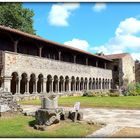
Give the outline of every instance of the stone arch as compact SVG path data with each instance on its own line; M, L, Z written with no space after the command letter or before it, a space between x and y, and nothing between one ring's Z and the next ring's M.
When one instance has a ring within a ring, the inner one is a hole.
M64 91L64 77L62 76L60 76L59 85L59 91L62 92Z
M27 81L28 83L28 75L25 73L24 72L21 76L20 87L20 93L23 94L28 92Z
M69 91L70 90L69 87L69 77L67 75L65 78L65 91Z
M43 92L43 74L39 74L38 76L37 87L37 92L39 93Z
M18 81L19 83L18 73L16 72L13 72L11 75L12 77L10 86L11 85L10 89L11 87L11 93L14 94L18 92Z
M58 92L58 76L56 75L54 76L53 87L53 92Z
M33 72L30 76L29 85L29 92L30 94L35 93L36 89L36 77L34 73Z
M47 92L52 92L53 88L52 90L52 77L53 76L49 75L47 77Z

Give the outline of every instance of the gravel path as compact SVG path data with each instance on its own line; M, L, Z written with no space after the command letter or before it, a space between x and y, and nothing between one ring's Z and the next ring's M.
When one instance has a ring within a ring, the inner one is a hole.
M109 137L122 129L124 127L113 125L114 124L110 124L106 125L106 126L102 128L87 136L88 137Z

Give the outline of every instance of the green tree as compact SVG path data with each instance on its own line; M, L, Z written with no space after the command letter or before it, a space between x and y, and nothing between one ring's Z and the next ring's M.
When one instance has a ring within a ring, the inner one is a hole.
M27 9L28 8L23 8L23 7L22 3L0 3L0 25L2 25L13 28L26 32L31 34L35 34L35 30L33 28L33 18L34 14L33 10Z

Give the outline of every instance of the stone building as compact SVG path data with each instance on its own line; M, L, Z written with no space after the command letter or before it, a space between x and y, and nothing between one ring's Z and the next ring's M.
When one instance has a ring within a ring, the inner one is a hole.
M131 83L134 83L135 81L135 62L131 56L130 54L126 53L121 53L123 54L119 54L105 55L104 57L109 59L112 60L112 64L110 66L111 70L112 68L113 82L113 88L121 87L122 86L126 86Z
M42 93L56 92L63 93L67 94L72 92L75 93L79 93L85 90L108 90L112 88L112 71L110 67L112 60L96 55L68 46L64 45L41 38L37 36L22 32L8 27L0 26L0 82L0 86L12 92L13 95L18 97L18 96L22 97L25 95L31 96L34 95L39 95Z
M140 83L140 62L139 61L135 61L135 75L136 83Z

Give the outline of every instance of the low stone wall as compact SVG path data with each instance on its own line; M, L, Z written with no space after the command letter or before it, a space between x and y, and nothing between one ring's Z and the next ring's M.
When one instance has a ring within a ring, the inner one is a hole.
M41 93L39 94L23 94L13 95L14 99L17 101L28 100L33 100L40 99L43 95L47 95L49 93ZM54 93L59 95L59 97L77 96L83 96L83 95L85 91L80 91L78 92L70 92L56 93ZM94 92L92 93L97 92L97 93L100 92L98 93L102 92L105 93L110 91L108 90L91 90L86 92Z

